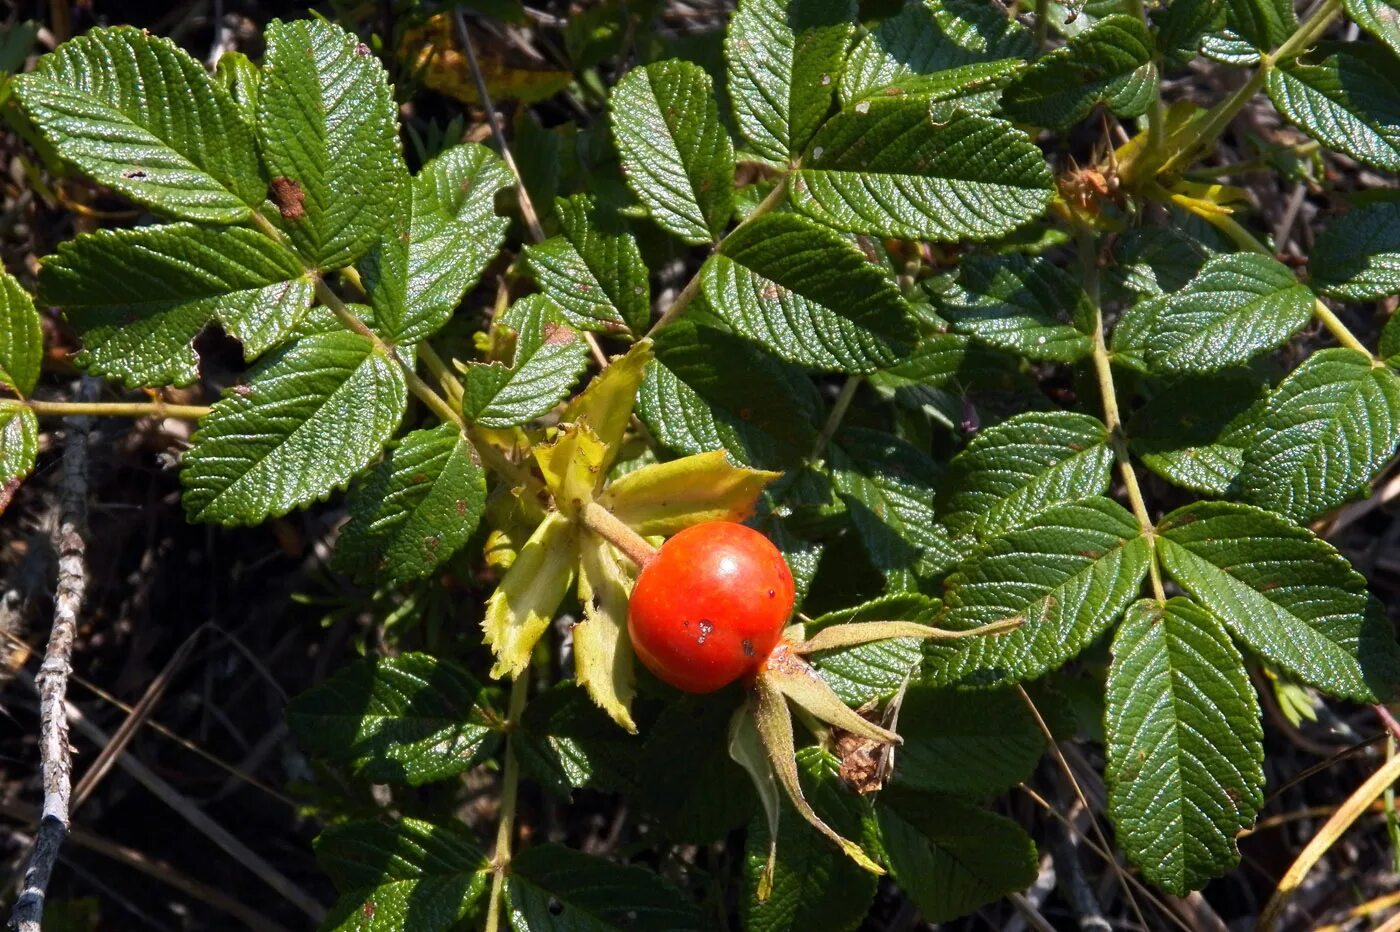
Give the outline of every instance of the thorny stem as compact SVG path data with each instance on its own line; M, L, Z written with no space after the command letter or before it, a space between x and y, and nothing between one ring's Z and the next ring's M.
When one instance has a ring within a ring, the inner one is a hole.
M579 513L579 519L583 525L610 543L622 552L640 568L644 568L658 555L658 550L630 527L616 517L606 508L595 502L589 502Z
M28 400L23 403L38 416L101 416L142 418L146 417L198 419L213 410L207 406L168 404L160 401L150 402L117 402L111 403L59 402Z
M864 378L859 375L852 375L844 383L811 453L810 459L815 462L821 457L826 447L838 429L854 398Z
M485 932L498 932L501 926L501 909L505 879L509 871L519 785L519 765L514 746L514 731L518 727L528 697L529 687L529 667L513 680L509 697L507 719L505 723L506 745L501 795L501 805L495 849L490 867L493 875Z
M697 270L685 287L662 315L647 332L646 337L652 337L660 330L675 320L685 309L698 293L700 289L701 270ZM769 212L782 203L787 193L787 176L784 175L765 199L726 236L731 236L740 229L759 217Z
M1155 526L1148 511L1126 444L1109 355L1104 336L1105 330L1100 295L1097 251L1092 234L1081 233L1079 240L1081 261L1084 265L1085 287L1094 307L1094 327L1092 337L1092 359L1111 445L1132 511L1151 549L1149 571L1154 596L1160 602L1166 599L1156 552Z

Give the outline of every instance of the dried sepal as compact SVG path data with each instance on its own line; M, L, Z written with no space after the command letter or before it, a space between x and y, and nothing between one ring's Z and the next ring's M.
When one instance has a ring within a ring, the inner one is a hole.
M780 477L781 473L752 469L732 464L724 451L714 451L642 467L615 480L599 497L599 501L621 520L643 535L659 534L669 536L693 525L709 521L742 521L752 513L759 496L766 485Z
M729 734L729 756L748 772L763 807L769 830L769 850L765 867L759 879L756 894L759 902L766 902L771 895L774 880L781 801L780 793L768 755L756 725L753 700L751 696L747 702L736 710L731 720Z
M771 654L758 680L787 698L821 721L856 735L883 743L897 744L902 742L897 734L872 723L845 704L809 663L800 656L786 643L782 643Z
M803 655L828 650L852 647L895 638L948 639L1003 634L1020 627L1024 620L1018 618L1011 618L970 629L958 630L943 629L906 621L880 621L837 624L824 628L804 641L791 645L794 651Z
M491 672L492 677L516 676L527 667L534 645L553 619L554 614L573 580L578 559L574 536L577 532L568 520L560 513L550 513L539 525L522 548L488 602L483 622L486 640L497 658Z
M584 610L584 619L573 627L575 678L588 692L593 701L619 725L631 733L638 731L629 709L635 693L635 674L632 649L627 630L628 599L632 583L621 556L616 549L590 532L584 532L579 539L580 565L578 596Z

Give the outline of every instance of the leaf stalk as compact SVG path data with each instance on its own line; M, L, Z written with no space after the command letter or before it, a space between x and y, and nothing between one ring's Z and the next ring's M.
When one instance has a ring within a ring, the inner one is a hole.
M519 787L519 763L514 750L514 730L518 727L528 698L529 686L529 670L528 666L513 681L509 696L507 718L504 727L506 734L506 744L501 796L501 805L495 849L490 866L492 881L485 932L498 932L501 924L501 907L504 891L504 883L509 870Z

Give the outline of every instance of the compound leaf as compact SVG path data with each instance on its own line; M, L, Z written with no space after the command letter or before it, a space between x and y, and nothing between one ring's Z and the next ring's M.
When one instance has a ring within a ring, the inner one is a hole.
M304 748L328 761L349 764L355 773L370 781L420 784L447 779L471 769L493 752L501 722L481 684L457 665L420 653L357 660L317 686L293 699L287 710L288 723Z
M1115 354L1139 358L1151 371L1208 373L1242 363L1260 353L1277 348L1311 320L1315 297L1286 266L1269 257L1251 252L1212 257L1181 291L1140 302L1126 312L1115 329L1112 343Z
M1012 118L1033 124L1061 128L1083 119L1095 105L1102 103L1121 116L1141 115L1149 99L1142 92L1156 83L1156 69L1152 63L1153 41L1144 23L1136 16L1112 13L1069 40L1068 44L1043 56L1015 78L1003 94L1002 105Z
M613 130L627 182L660 227L690 243L716 241L732 214L735 163L733 145L720 122L711 78L701 67L689 62L670 60L632 69L614 87L611 100Z
M456 822L442 825L406 818L391 824L364 820L330 826L315 840L316 859L342 893L322 927L330 932L448 932L479 907L490 886L489 861L467 829Z
M1091 498L1046 510L1018 528L991 539L965 561L946 582L943 626L957 630L972 629L994 622L1019 618L1022 626L1007 634L927 643L924 681L932 685L990 686L1030 680L1063 664L1101 634L1136 596L1150 559L1150 545L1133 516L1111 499Z
M615 212L602 208L595 198L583 194L556 201L556 214L564 233L525 250L529 266L539 287L563 309L567 321L588 330L630 330L639 335L645 331L651 313L648 271L636 241Z
M709 305L736 333L758 343L782 359L814 368L864 373L891 364L912 347L917 334L896 286L864 258L863 254L839 234L793 214L768 214L734 231L702 268L702 289Z
M1366 591L1365 581L1335 549L1306 530L1274 514L1248 505L1219 502L1200 502L1170 513L1159 524L1158 552L1164 568L1181 587L1212 611L1232 634L1270 662L1331 695L1366 702L1384 701L1393 696L1400 681L1400 654L1390 624Z
M198 358L191 344L203 328L215 318L244 343L245 356L252 358L288 337L309 306L314 286L295 255L266 236L248 228L221 228L182 224L99 231L65 242L43 264L39 280L40 300L62 307L82 338L84 346L75 362L90 373L120 380L129 386L187 384L198 378Z
M96 181L144 205L175 218L214 223L235 223L248 219L268 194L252 135L231 95L209 77L203 66L170 41L131 27L95 29L43 57L34 71L15 80L15 95L57 153Z
M697 908L679 891L653 873L637 866L618 864L555 844L542 844L527 849L513 858L507 887L510 923L515 932L555 929L565 929L586 932L700 932L707 927Z
M42 334L40 320L31 297L12 275L0 268L0 386L7 386L23 397L32 391L39 376L43 352Z
M1115 637L1107 684L1106 734L1108 805L1120 843L1149 880L1180 897L1239 864L1235 835L1251 824L1263 801L1263 738L1258 701L1239 652L1217 619L1188 599L1174 598L1164 603L1144 599L1130 608Z
M1400 171L1400 63L1384 50L1373 47L1364 51L1352 47L1363 43L1345 43L1315 65L1294 61L1279 64L1268 72L1267 90L1277 109L1316 140L1363 163L1390 172Z
M1317 238L1309 258L1310 284L1322 294L1349 301L1381 300L1400 293L1400 201L1387 201L1366 205L1342 215L1331 223Z
M1224 496L1237 486L1246 451L1253 441L1255 426L1267 394L1268 382L1247 368L1232 368L1205 376L1188 376L1166 383L1130 419L1127 431L1131 446L1149 469L1176 485L1214 496Z
M1400 380L1389 367L1374 366L1368 356L1347 348L1329 348L1313 353L1272 392L1245 453L1240 483L1244 500L1303 522L1358 495L1400 446Z
M426 576L467 542L483 514L486 493L485 474L470 444L454 424L442 424L435 428L413 431L404 436L369 476L352 490L347 505L352 519L342 531L336 547L336 563L363 579L413 580Z
M783 163L798 155L827 116L842 60L854 30L856 4L850 0L744 0L731 20L725 38L729 90L739 131L757 153L766 158Z
M1113 460L1106 427L1092 416L1067 412L1025 412L981 432L951 461L938 506L943 522L957 536L972 534L984 539L1006 532L1055 505L1107 492Z
M1085 291L1072 276L1043 258L1013 254L1005 256L972 256L960 263L955 279L936 296L936 307L958 332L966 333L991 345L1032 359L1072 363L1090 353L1092 343L1086 332L1094 323L1093 305Z
M1051 177L1041 151L1026 134L1001 120L960 110L947 114L931 111L929 102L897 98L882 103L863 102L835 116L817 133L789 183L792 206L823 223L843 231L909 239L936 240L986 239L1002 235L1041 215L1051 197Z
M398 137L397 110L383 68L368 47L341 28L321 19L290 22L272 21L267 30L268 49L263 66L259 97L259 140L283 228L306 260L322 270L344 266L368 251L395 215L386 205L396 204L407 179Z
M203 420L186 455L181 475L186 510L191 519L229 524L253 524L321 498L344 484L378 455L406 412L407 394L400 365L376 349L367 337L345 331L310 334L280 350L255 368L247 385L230 390Z

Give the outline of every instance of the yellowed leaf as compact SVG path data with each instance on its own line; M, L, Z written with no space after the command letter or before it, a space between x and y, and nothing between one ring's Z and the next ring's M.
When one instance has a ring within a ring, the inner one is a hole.
M652 341L644 339L634 344L625 355L616 359L591 382L586 389L569 403L561 417L561 422L586 422L607 450L601 468L605 474L616 459L621 447L623 436L630 421L637 391L643 380L647 366L653 358Z
M584 609L584 620L573 628L576 678L587 690L592 699L622 727L633 733L637 730L629 710L636 690L633 654L627 629L628 601L632 583L624 561L616 549L590 532L583 532L580 542L580 572L578 594Z
M483 625L486 640L497 658L491 673L492 677L516 676L527 667L535 644L552 620L573 579L578 558L576 530L562 514L550 513L540 524L522 548L487 604Z
M577 423L562 425L551 443L538 445L532 450L558 510L574 518L594 497L604 478L604 464L607 451L587 422L582 420Z
M643 535L659 534L668 536L692 525L708 521L740 521L750 515L764 486L782 476L779 472L762 471L733 465L722 450L690 456L664 463L649 465L622 476L610 484L599 499L616 517Z
M443 13L432 16L422 25L405 31L399 46L399 55L407 70L427 87L469 105L481 104L466 56L461 51L456 40L450 15ZM507 56L509 50L498 41L483 41L478 36L474 44L478 62L488 91L495 101L508 98L531 102L548 99L569 86L572 80L571 72L512 61Z

